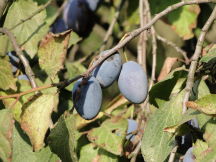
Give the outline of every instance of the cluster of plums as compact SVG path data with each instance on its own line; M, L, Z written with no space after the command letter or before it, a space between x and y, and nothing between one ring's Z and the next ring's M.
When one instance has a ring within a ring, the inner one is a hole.
M105 88L110 86L115 80L118 80L118 85L119 89L123 96L129 100L130 102L138 104L143 102L147 96L148 88L148 84L147 77L142 67L137 63L133 61L129 61L123 64L122 63L121 57L119 53L116 53L107 59L100 65L96 67L89 78L85 79L79 79L74 85L72 92L72 97L74 104L75 108L82 118L89 120L92 119L99 113L101 107L102 99L102 89L100 88ZM108 51L104 51L99 55L104 55Z
M81 36L85 37L86 36L90 33L94 24L94 13L96 10L101 0L69 0L65 6L64 10L63 11L62 17L59 17L53 25L52 28L52 32L54 33L58 33L63 32L69 29L71 29L77 33Z

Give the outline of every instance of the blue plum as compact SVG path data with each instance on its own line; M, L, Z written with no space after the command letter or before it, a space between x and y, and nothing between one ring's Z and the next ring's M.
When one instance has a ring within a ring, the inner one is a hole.
M93 26L94 22L94 13L90 10L90 6L89 6L87 1L85 0L69 0L63 12L63 19L68 29L71 29L77 33L81 36L87 36L90 32ZM94 5L91 5L93 10L95 8Z
M18 80L25 80L29 81L28 77L27 76L27 75L22 74L24 75L20 75L16 78L18 78Z
M126 136L126 139L133 141L134 137L135 136L129 133L131 133L137 130L138 128L138 123L134 120L130 119L126 119L128 120L128 125L127 134L130 134Z
M192 147L188 149L184 156L183 161L184 162L194 162L195 161L194 156L192 150L193 152L193 147Z
M141 66L137 63L133 61L130 61L123 64L122 67L118 81L118 84L120 92L122 93L124 97L128 99L130 102L138 104L143 102L146 99L148 91L148 82L146 74Z
M11 52L8 52L7 55L9 56L10 62L12 66L12 72L15 73L18 69L18 65L20 61L20 59Z
M90 10L92 11L96 11L97 8L101 0L86 0L87 3Z
M58 18L53 25L51 31L54 33L59 33L63 32L67 30L67 27L63 19L62 18Z
M197 128L199 129L199 125L197 119L195 118L193 119L188 122L192 127Z
M88 80L82 81L82 79L79 79L74 85L72 92L72 97L74 105L75 108L80 115L82 117L87 120L93 119L99 112L101 107L102 99L102 91L100 85L96 79L95 77L91 76Z
M106 60L93 71L93 75L99 82L101 86L101 87L105 88L109 86L117 79L119 75L121 70L122 62L121 57L119 53L117 53L113 55ZM102 55L106 54L107 51L104 51L100 54Z

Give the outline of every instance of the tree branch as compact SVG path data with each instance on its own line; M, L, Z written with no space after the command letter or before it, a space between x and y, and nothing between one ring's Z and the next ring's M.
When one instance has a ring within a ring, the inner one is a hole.
M127 34L127 37L119 42L116 46L111 49L105 54L99 57L99 58L95 63L94 65L93 65L89 68L83 74L76 76L70 80L66 80L66 81L55 84L52 85L55 86L62 88L67 86L78 79L82 77L86 77L90 75L93 70L105 60L112 55L117 51L124 46L131 40L136 37L144 31L148 29L158 20L165 15L176 9L185 5L195 4L204 3L210 3L208 2L216 3L216 0L192 0L190 1L183 1L178 3L171 6L170 6L158 14L147 24L144 27L140 28L137 29ZM18 51L20 50L21 52L19 53L22 53L22 51L18 47ZM12 97L2 96L4 97L10 98ZM2 97L0 99L4 99ZM1 30L3 29L1 28L0 28ZM35 91L37 91L36 89ZM16 42L15 43L16 45Z
M0 3L0 18L1 18L7 5L8 1L9 0L1 0Z
M9 29L10 31L14 29L25 22L31 19L35 16L41 12L51 4L52 0L49 0L48 2L40 7L41 8L36 11L32 13L33 14L28 17L22 20L15 25Z
M122 40L114 47L107 52L107 53L102 56L101 55L97 61L96 61L94 65L89 68L84 74L84 76L88 76L94 69L96 67L100 64L106 59L109 57L121 48L123 47L130 41L134 38L136 37L144 31L148 29L158 20L165 15L176 9L185 5L198 4L203 3L207 3L212 2L216 3L216 0L192 0L190 1L183 1L178 3L171 6L170 6L158 14L147 24L144 26L145 27L139 28L127 34L127 36Z
M157 39L168 45L172 47L184 57L186 65L187 63L188 65L190 61L188 57L187 56L186 52L179 47L177 45L170 41L158 35L157 34Z
M103 40L103 42L99 50L101 52L104 50L106 45L109 38L112 34L114 26L120 14L120 11L122 7L124 4L125 0L121 0L121 1L117 9L113 19L109 26L109 27Z
M147 31L143 31L145 32L141 33L139 39L137 47L137 59L138 63L142 66L145 72L147 73L146 58L146 46L148 38L147 37ZM148 21L147 18L147 11L144 5L144 1L146 0L139 0L139 12L140 22L140 26L141 28L145 26L145 23L146 25Z
M0 28L0 32L6 34L9 38L9 39L11 42L17 55L20 59L21 60L23 65L24 65L26 75L27 75L32 87L32 88L36 88L37 86L35 81L35 77L33 72L30 66L28 61L24 55L17 42L15 37L8 29L4 28Z
M187 79L185 91L186 91L184 96L183 103L183 113L185 113L187 109L186 103L189 99L191 90L193 86L194 82L194 75L196 71L197 63L198 65L198 60L200 56L202 49L203 44L206 34L206 33L215 19L216 19L216 6L208 19L202 29L202 31L197 42L195 51L193 57L192 55L191 64L189 69L189 73Z

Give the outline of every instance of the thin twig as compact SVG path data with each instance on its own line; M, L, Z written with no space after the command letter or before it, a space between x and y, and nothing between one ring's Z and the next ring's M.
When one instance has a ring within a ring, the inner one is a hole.
M104 51L105 48L109 38L112 34L114 26L115 25L118 18L120 14L121 9L125 1L126 0L121 0L121 1L117 9L116 10L114 17L111 23L110 24L105 36L103 40L103 42L99 50L100 52Z
M216 6L213 11L203 27L196 45L196 47L193 57L192 55L191 64L189 70L189 71L186 84L185 93L183 101L183 109L182 113L185 113L187 109L186 103L189 99L190 93L194 83L194 75L196 71L197 63L198 65L198 60L200 56L202 49L204 40L207 32L213 22L216 18Z
M67 80L62 82L50 84L51 85L47 85L39 87L33 88L29 90L23 92L10 95L4 96L0 96L0 100L4 99L13 98L17 98L25 95L31 93L38 91L39 91L50 88L55 87L63 88L66 86L64 85L69 85L68 82L72 82L71 83L81 78L83 76L79 75L77 76L72 79L68 81Z
M6 34L9 38L9 39L11 42L13 46L15 51L16 51L17 56L19 57L21 61L24 66L26 75L27 75L29 80L31 84L32 89L33 88L36 88L37 86L35 80L35 76L30 66L28 61L24 55L23 52L19 46L14 35L9 30L5 28L0 28L0 32Z
M148 38L147 37L147 31L144 31L144 32L140 34L139 40L137 46L137 54L138 52L137 59L138 63L142 66L145 72L147 72L146 61L146 47L148 46L146 46ZM144 6L144 0L139 0L139 12L140 22L140 26L141 28L145 26L145 23L146 25L148 21L147 18L147 12L145 7Z
M9 0L1 0L0 3L0 20L2 16L7 5L8 1Z
M174 162L175 158L175 155L178 148L178 146L175 146L171 152L168 162Z
M63 82L58 83L52 86L48 86L48 88L55 86L60 87L65 87L67 86L76 80L77 80L82 77L85 77L91 74L92 71L105 60L112 55L117 51L124 46L131 40L137 36L144 31L148 29L158 20L165 15L174 10L185 5L196 4L203 3L207 3L212 2L216 3L216 0L198 0L200 1L194 0L190 0L192 1L183 1L178 3L171 6L170 6L158 14L147 24L143 27L135 30L130 33L126 34L129 35L124 39L120 41L117 45L108 51L107 52L107 53L102 56L100 56L98 60L95 63L95 64L88 69L83 74L76 76L70 80L67 80ZM9 96L2 96L5 98L12 98ZM0 99L3 99L1 96ZM39 86L38 88L40 88ZM36 89L35 91L37 91Z
M170 41L165 38L158 35L157 34L157 39L170 46L174 48L178 53L182 54L183 58L184 57L186 65L187 63L188 65L190 61L188 57L187 58L187 53L179 47L174 43Z
M31 19L35 16L41 12L51 4L52 0L49 0L46 4L42 5L39 9L34 12L28 17L22 20L12 27L8 29L10 30L10 31L14 29L25 22Z
M141 148L141 140L137 145L137 146L133 152L133 154L131 155L133 155L130 161L131 162L136 162L136 159L139 152Z
M150 32L151 30L152 40L152 66L151 77L151 81L149 87L151 88L153 85L156 79L156 71L157 55L157 45L156 32L154 27L152 24L151 28ZM146 8L148 20L148 22L150 22L152 18L151 17L150 7L149 4L148 0L145 0L144 3L144 4Z
M147 24L144 26L145 27L139 28L131 32L126 34L127 36L116 45L116 46L111 49L105 54L98 59L93 66L90 67L84 74L84 75L88 76L94 69L96 67L100 64L106 59L109 57L121 48L123 47L130 41L134 38L136 37L144 31L148 29L158 20L165 15L166 15L172 11L177 9L177 8L181 7L185 5L198 4L202 3L215 2L216 4L216 0L193 0L189 1L182 1L173 5L168 7L164 10L158 14Z

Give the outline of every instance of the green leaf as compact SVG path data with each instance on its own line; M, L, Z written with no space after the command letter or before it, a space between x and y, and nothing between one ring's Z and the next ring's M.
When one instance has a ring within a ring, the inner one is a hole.
M1 56L0 61L0 89L6 90L10 88L14 88L15 86L15 82L12 72L12 67L7 57L3 58Z
M208 148L208 144L206 142L202 142L204 141L198 139L193 147L193 153L196 158L196 160L197 162L201 162L201 158L202 160L205 154L205 152Z
M21 118L21 125L22 129L26 132L29 137L34 149L35 150L39 150L43 147L45 135L52 121L51 120L51 114L55 105L55 96L53 95L47 95L43 94L45 95L35 96L28 102L24 104L22 108L23 110L23 112Z
M78 42L82 40L82 38L78 36L79 35L74 32L71 32L70 34L70 38L68 48L72 46L73 45L77 44Z
M12 143L13 125L14 121L13 120L12 115L10 111L11 110L5 109L4 110L0 110L0 142L0 159L2 159L4 161L9 161L11 160L12 150Z
M45 23L46 13L45 9L30 19L26 21L12 30L12 32L15 36L18 43L27 53L31 58L33 58L37 52L39 42L48 31L50 26ZM40 8L37 4L37 3L30 0L18 0L14 2L13 2L8 11L3 27L10 29L11 28L16 24L30 16L36 11ZM11 44L6 36L0 36L0 42L3 48L7 48L7 51L12 51L12 48L13 49ZM0 49L1 52L6 50L4 49Z
M107 151L116 155L122 155L123 151L123 146L125 139L127 127L128 124L126 119L125 119L114 117L114 118L107 120L101 124L101 126L97 128L92 129L88 134L88 136L87 136L90 141L95 144L99 147L102 148Z
M215 94L211 94L206 96L205 96L193 102L194 101L188 101L187 103L187 107L189 107L197 110L205 114L210 115L215 115L216 113L216 96Z
M205 131L203 137L207 143L208 145L209 146L213 148L215 147L216 143L216 121L213 119L212 119L208 121L205 127Z
M182 92L176 96L173 96L170 101L167 101L163 106L156 110L154 114L152 114L152 115L147 122L147 125L145 129L144 135L143 135L141 148L142 154L145 160L145 161L152 162L161 162L165 160L175 145L175 140L173 134L167 133L169 132L164 132L164 128L165 128L171 125L176 125L180 120L181 122L182 114L182 100L184 93L185 92Z
M210 48L208 47L209 48L207 54L206 54L200 59L200 63L201 62L207 63L214 58L216 58L216 44L212 45Z
M51 152L49 147L46 147L41 150L42 151L37 152L33 152L33 150L30 144L28 137L24 133L20 127L18 123L15 123L15 127L13 129L13 147L12 162L50 162L55 162L59 160L61 160L55 154Z
M80 157L79 162L91 162L95 161L102 162L118 162L118 158L117 156L110 153L102 149L101 149L93 144L91 143L92 144L88 144L82 147L80 153Z
M5 108L10 109L11 109L11 110L13 114L13 118L14 116L15 120L20 121L20 116L22 111L21 107L22 109L22 103L20 102L21 101L14 98L9 98L7 99L3 99L2 101L5 107ZM3 96L5 96L15 93L14 90L11 94L11 92L7 93L3 91L0 91L0 95Z
M200 9L198 5L187 5L189 6L184 6L176 10L175 10L169 14L168 15L168 19L171 24L173 29L177 32L177 34L185 40L187 40L193 37L194 36L193 31L194 27L195 29L197 25L197 19L200 12Z
M86 69L81 63L77 62L66 62L65 67L66 65L67 72L65 76L66 79L70 79L76 76L81 74L86 71ZM71 84L65 88L70 91L71 91L73 87L74 83Z
M194 153L196 157L198 162L202 162L203 161L207 162L211 162L215 160L216 156L216 125L216 121L213 119L212 119L208 121L205 127L205 132L203 136L203 137L206 142L207 143L205 143L201 141L196 142L195 147Z
M167 8L169 6L179 2L179 0L168 0L164 1L158 0L153 0L149 1L149 2L152 15L156 14Z
M186 72L185 68L177 68L168 75L167 78L155 84L151 89L149 93L149 101L154 105L158 106L156 99L165 100L169 100L171 94L173 90L176 85L177 81L181 78L185 78L187 75L187 70Z
M76 141L76 135L75 120L73 116L74 115L72 115L65 117L62 115L58 121L56 126L52 129L48 138L48 142L52 152L56 153L61 159L62 161L69 162L74 162L78 161L76 155L75 148L77 144Z
M66 32L59 34L53 34L51 33L47 34L45 38L41 41L38 53L39 59L39 63L41 68L46 71L48 75L52 78L56 78L55 77L59 70L63 68L63 64L65 59L66 54L70 36L70 31L66 31Z

